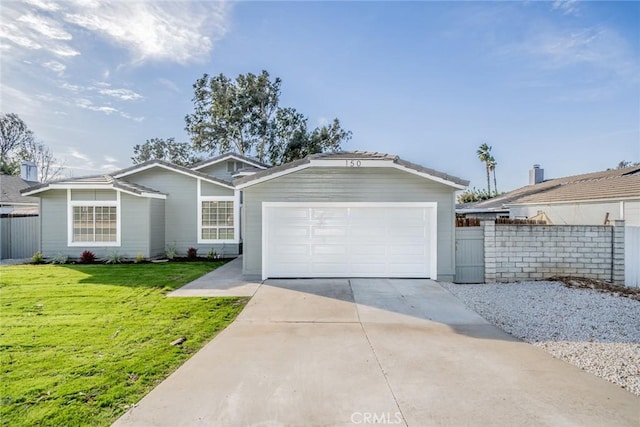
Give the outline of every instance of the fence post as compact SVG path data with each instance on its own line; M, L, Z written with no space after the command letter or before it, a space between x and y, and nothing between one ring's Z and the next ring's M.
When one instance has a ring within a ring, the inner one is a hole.
M614 284L625 285L625 220L615 220L614 222L612 244L612 258L611 279Z
M495 231L496 225L494 220L490 220L488 221L482 221L481 224L484 234L484 247L485 283L495 282L496 280L497 267L496 260Z

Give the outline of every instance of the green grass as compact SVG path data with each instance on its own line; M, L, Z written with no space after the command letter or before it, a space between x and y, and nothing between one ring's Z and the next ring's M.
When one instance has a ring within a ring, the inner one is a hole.
M166 298L165 294L221 265L217 263L200 262L132 265L69 265L13 266L0 268L0 422L4 425L109 425L233 320L247 302L245 298ZM172 340L185 336L188 340L180 347L169 345Z

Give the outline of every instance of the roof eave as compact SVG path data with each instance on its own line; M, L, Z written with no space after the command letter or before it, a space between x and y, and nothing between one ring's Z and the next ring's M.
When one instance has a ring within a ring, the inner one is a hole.
M612 202L634 200L640 200L640 196L628 196L626 197L609 197L605 198L583 199L570 200L552 201L546 201L528 202L520 203L514 202L503 205L508 208L511 207L524 206L547 205L565 204L584 203Z

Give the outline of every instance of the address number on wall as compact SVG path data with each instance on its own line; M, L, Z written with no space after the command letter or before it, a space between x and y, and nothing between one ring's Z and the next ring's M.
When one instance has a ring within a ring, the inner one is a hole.
M360 160L345 160L345 166L348 167L361 167L362 164Z

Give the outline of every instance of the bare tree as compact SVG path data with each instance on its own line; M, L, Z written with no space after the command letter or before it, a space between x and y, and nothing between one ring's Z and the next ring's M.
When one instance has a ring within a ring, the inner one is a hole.
M33 162L37 165L39 181L42 182L46 182L54 179L60 176L64 167L64 163L60 162L54 155L50 148L44 144L32 138L23 145L20 154L21 160L28 160Z

